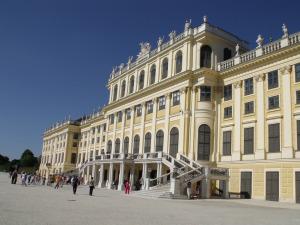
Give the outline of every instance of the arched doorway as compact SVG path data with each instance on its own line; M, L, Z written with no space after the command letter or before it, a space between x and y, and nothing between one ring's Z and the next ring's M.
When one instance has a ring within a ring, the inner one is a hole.
M208 125L204 124L198 128L198 160L204 160L208 161L210 156L210 129Z

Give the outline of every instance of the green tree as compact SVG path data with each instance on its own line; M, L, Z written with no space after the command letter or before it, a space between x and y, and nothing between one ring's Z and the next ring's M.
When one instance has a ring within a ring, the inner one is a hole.
M4 165L8 163L9 163L9 158L6 156L4 156L0 154L0 165Z
M21 166L26 167L31 167L36 166L38 162L36 157L34 157L34 155L31 150L27 149L22 153L20 160L20 162Z

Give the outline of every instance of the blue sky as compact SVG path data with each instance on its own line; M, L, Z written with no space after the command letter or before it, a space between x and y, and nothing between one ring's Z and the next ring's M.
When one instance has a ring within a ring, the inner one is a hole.
M231 32L248 41L254 48L257 35L261 33L267 40L271 36L275 39L280 37L282 23L286 23L291 33L300 31L299 12L300 5L299 1L230 1L204 1L200 0L170 1L155 0L147 1L136 1L52 0L0 0L0 154L8 155L11 159L18 158L24 149L29 148L37 155L41 154L42 135L45 128L69 115L75 118L90 112L106 103L108 98L108 93L105 86L112 67L127 62L128 56L137 56L139 48L138 43L148 41L155 47L158 36L163 35L166 39L170 30L176 30L179 34L183 29L185 20L191 18L193 27L201 24L203 15L207 15L209 22Z

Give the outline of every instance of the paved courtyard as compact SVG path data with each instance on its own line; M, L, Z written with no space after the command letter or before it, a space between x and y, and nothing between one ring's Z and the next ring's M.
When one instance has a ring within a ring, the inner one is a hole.
M96 189L95 196L89 196L87 187L79 187L77 196L73 196L70 186L66 186L58 190L49 187L35 186L24 187L19 184L15 185L10 184L7 174L0 173L0 225L151 225L227 225L246 225L250 224L261 225L267 224L292 225L300 225L300 211L298 206L289 205L296 209L276 208L254 205L250 202L240 203L236 201L226 200L175 200L153 199L145 199L136 197L126 196L122 193L110 190Z

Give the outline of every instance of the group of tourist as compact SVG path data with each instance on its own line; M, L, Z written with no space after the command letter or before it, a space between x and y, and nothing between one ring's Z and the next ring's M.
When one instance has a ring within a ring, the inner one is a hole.
M32 174L24 172L21 172L20 176L21 180L21 184L24 186L31 185L38 185L36 184L51 186L55 183L55 184L54 188L57 189L62 188L64 184L69 184L72 186L73 194L75 195L77 191L77 187L81 184L83 183L83 177L73 176L66 176L58 174L59 175L50 175L47 180L45 176L43 176L43 177L37 174ZM15 170L9 173L9 176L12 184L16 184L17 182L18 176L18 172L19 171ZM93 177L92 176L89 182L88 181L89 191L89 195L91 196L93 195L93 191L95 188L95 182ZM126 180L123 182L125 194L129 194L131 189L130 181ZM115 181L113 184L115 188L116 190L118 186L118 181Z

